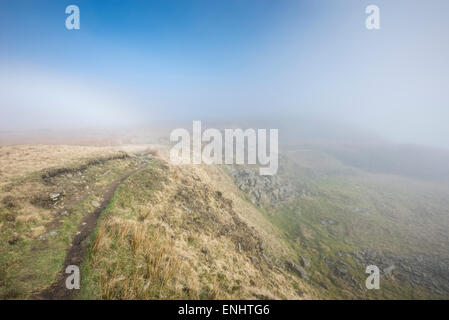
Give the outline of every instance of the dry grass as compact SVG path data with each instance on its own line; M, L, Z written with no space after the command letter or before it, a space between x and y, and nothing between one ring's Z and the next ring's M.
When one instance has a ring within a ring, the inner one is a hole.
M100 157L105 157L114 155L121 151L132 152L145 148L145 146L131 146L109 147L78 146L60 145L18 145L16 146L0 146L0 186L9 182L13 179L23 177L30 173L52 167L57 167L83 160Z
M275 253L270 250L281 245L272 242L275 236L263 238L270 230L264 230L266 225L251 226L245 221L251 218L251 214L245 218L234 210L234 203L226 197L231 194L222 193L202 178L199 173L205 177L210 173L199 168L175 167L158 160L153 166L129 178L117 191L112 205L104 214L104 220L100 226L87 262L83 267L85 276L80 298L99 299L296 299L313 297L314 293L307 284L277 265ZM296 294L299 288L303 295Z
M1 160L10 169L8 178L0 188L0 241L3 245L0 248L0 298L29 298L33 291L37 291L50 284L60 269L71 240L78 230L79 221L92 209L92 200L98 201L106 187L117 179L138 166L138 160L132 157L124 157L122 150L111 148L107 149L101 148L61 146L16 146L1 148ZM56 201L51 200L50 193L65 193ZM51 231L57 235L44 240L41 236Z
M164 293L170 286L169 282L179 273L180 260L174 252L172 243L164 241L157 232L151 232L147 225L138 224L134 221L115 218L105 222L99 229L91 250L91 268L103 270L97 282L101 299L137 299L164 298Z
M157 157L161 156L160 155L160 150L156 148L152 147L148 147L145 151L145 154L147 154Z
M100 223L83 269L81 298L120 299L293 299L314 297L314 291L305 283L285 270L279 260L292 254L276 232L255 207L243 200L237 188L221 168L210 166L172 166L161 160L154 160L154 165L130 177L118 188L113 200ZM3 194L5 212L14 212L13 221L1 220L2 239L6 241L17 233L20 239L18 244L5 247L2 265L8 265L9 288L17 287L20 281L31 274L36 280L32 283L26 282L20 292L8 293L9 297L16 296L28 297L29 291L51 282L59 268L71 239L83 214L88 211L93 191L114 180L114 175L127 171L132 159L113 161L112 166L100 164L98 169L84 173L66 172L46 182L38 179L23 180ZM153 158L167 157L166 150L151 146L91 147L51 146L12 146L0 148L0 161L7 169L2 168L3 177L10 182L47 168L60 168L100 156L104 158L122 151L152 154ZM33 199L47 198L54 188L63 188L68 192L63 203L66 207L89 196L81 206L67 216L55 219L55 215L63 209L45 207L45 203L33 202ZM39 242L39 236L57 227L58 236L45 242ZM23 268L37 254L39 259L33 268ZM36 243L40 246L41 253L30 251ZM14 199L19 199L20 205L15 209ZM13 277L12 270L23 270ZM298 288L305 294L300 297L297 293ZM12 263L6 253L16 262Z

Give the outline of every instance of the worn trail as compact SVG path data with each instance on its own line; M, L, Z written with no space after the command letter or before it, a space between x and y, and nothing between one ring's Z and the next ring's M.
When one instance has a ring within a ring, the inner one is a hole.
M113 196L115 191L120 184L129 177L146 166L146 162L138 168L126 174L107 187L103 195L103 199L98 207L93 211L87 214L83 219L78 228L78 232L74 238L64 261L61 269L55 281L48 287L35 295L34 299L57 300L68 300L72 299L77 290L70 290L66 288L65 282L68 275L65 272L67 266L72 265L81 266L89 243L85 241L92 233L96 227L98 219L110 202Z

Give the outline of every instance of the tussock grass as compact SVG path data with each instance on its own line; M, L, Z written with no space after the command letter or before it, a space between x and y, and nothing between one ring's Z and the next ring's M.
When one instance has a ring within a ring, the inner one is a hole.
M6 184L0 187L0 254L0 297L4 299L27 298L51 284L60 270L68 249L83 217L93 210L92 201L99 201L103 189L121 176L133 169L137 164L136 160L117 150L101 148L61 146L16 146L0 148L0 154L7 149L11 153L0 161L20 160L23 154L24 163L8 164L20 172L19 176L11 171L11 177ZM50 194L54 192L60 193L65 192L56 202L50 199ZM55 235L43 239L41 236L52 231ZM101 150L106 150L105 154L101 154ZM89 159L88 155L95 155ZM56 156L62 152L61 157Z
M179 275L181 258L176 252L173 240L166 236L162 227L152 225L146 220L151 214L151 209L148 205L155 196L154 192L161 187L163 179L162 170L157 167L161 163L156 162L149 167L132 176L119 187L108 209L103 213L103 217L93 238L92 244L86 261L83 267L85 276L83 282L83 289L80 298L109 299L161 299L176 296L176 287L174 281Z
M60 167L64 166L70 163L75 163L89 159L93 159L101 157L106 157L116 155L120 149L116 147L103 147L81 146L51 145L18 145L16 146L0 146L0 186L19 178L24 177L28 174L49 168Z
M95 281L99 291L101 299L140 299L163 298L171 295L169 283L179 272L180 259L174 251L173 243L167 241L161 237L159 232L152 232L148 226L139 224L134 221L115 218L105 222L99 229L90 253L90 268L102 271L95 276Z
M211 184L205 183L201 177L208 174L199 168L174 167L161 160L154 159L151 165L130 177L118 188L108 209L104 212L96 233L93 237L92 246L82 269L83 278L79 298L84 299L259 299L299 298L296 289L301 287L304 297L311 296L307 286L284 270L276 267L262 255L262 242L255 228L248 225L233 208L233 202ZM229 190L233 188L230 181Z

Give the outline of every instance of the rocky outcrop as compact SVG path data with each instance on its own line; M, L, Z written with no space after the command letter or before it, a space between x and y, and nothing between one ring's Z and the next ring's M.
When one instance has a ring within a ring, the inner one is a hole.
M59 232L53 231L46 233L39 236L40 239L42 240L46 240L48 238L53 237L59 234L57 233Z
M304 256L299 256L299 260L302 267L307 268L309 268L311 265L309 258Z
M388 277L392 277L396 279L427 288L436 294L449 296L449 258L443 258L435 255L423 254L405 257L392 254L393 253L379 253L375 251L364 250L351 253L352 258L365 265L372 264L378 266L383 274Z
M271 176L262 176L257 173L259 172L248 169L232 169L231 174L235 180L236 185L243 191L247 193L251 202L258 205L267 205L274 206L282 204L285 202L293 200L297 197L305 193L305 191L299 191L290 181L281 178L277 175Z
M287 268L294 272L295 273L301 278L305 280L309 280L308 274L305 269L304 269L300 266L292 262L288 261L286 263Z
M363 290L361 283L351 273L348 266L343 261L334 259L329 257L324 260L329 269L331 273L331 278L335 281L342 281L348 285L359 290Z

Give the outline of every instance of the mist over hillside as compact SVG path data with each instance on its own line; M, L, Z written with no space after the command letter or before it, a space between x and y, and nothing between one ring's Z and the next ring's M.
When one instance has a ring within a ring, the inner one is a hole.
M368 3L358 0L291 0L81 1L72 4L58 1L1 0L0 13L0 299L92 300L180 300L183 305L177 313L187 316L187 300L262 300L342 299L405 300L449 300L449 93L448 0L378 0ZM244 302L236 302L237 306L253 306Z
M449 184L449 148L435 147L413 143L400 143L389 140L384 136L366 128L352 126L342 121L322 117L302 116L293 115L289 117L275 116L268 118L255 117L246 120L220 121L209 121L211 127L215 126L219 128L272 128L279 129L279 138L280 148L287 151L302 148L318 150L328 153L349 166L359 168L368 172L399 175Z
M343 123L324 118L312 117L291 117L290 119L277 117L268 118L256 117L251 118L210 120L203 121L204 129L211 127L220 129L231 128L249 129L270 128L278 129L280 147L286 150L293 150L299 148L308 148L323 151L337 158L345 164L375 173L394 174L400 175L443 183L449 183L449 150L445 148L440 148L414 144L395 143L366 129L354 127ZM132 143L169 143L169 136L172 129L183 128L192 131L192 122L185 120L177 120L151 124L136 126L128 126L90 127L64 130L58 129L26 130L13 130L0 132L0 145L40 143L45 144L53 144L62 143L94 145L108 145Z

